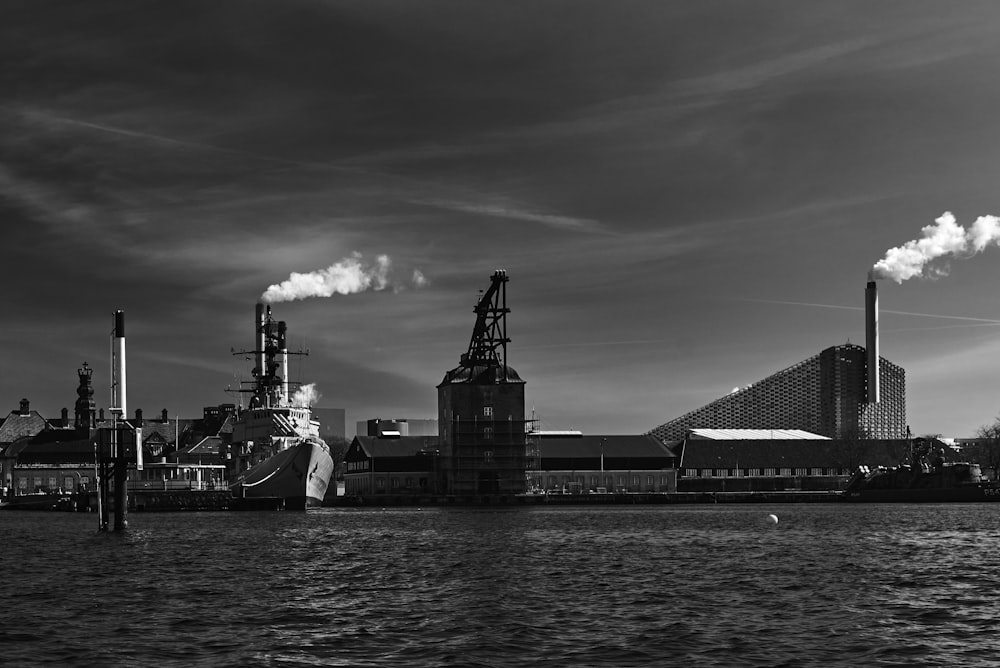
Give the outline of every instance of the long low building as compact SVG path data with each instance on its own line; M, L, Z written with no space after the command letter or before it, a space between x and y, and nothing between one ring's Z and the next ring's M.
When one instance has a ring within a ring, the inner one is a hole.
M832 439L810 434L777 430L693 430L683 442L678 470L678 491L697 492L732 491L755 491L840 489L849 476L860 467L894 466L906 460L913 447L920 447L921 442L904 439Z
M614 492L670 492L676 490L676 456L670 447L649 436L639 435L603 435L585 436L578 432L532 432L526 436L525 477L523 491L559 493ZM356 436L345 456L345 496L427 494L442 494L442 472L438 437L411 437L386 434L382 436Z
M528 435L527 475L529 491L540 491L574 493L595 492L671 492L676 490L676 456L669 446L650 436L644 435L584 435L579 432L535 432Z

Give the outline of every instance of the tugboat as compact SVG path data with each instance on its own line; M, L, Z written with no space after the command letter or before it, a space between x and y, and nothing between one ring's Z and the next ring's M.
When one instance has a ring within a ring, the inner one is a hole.
M252 509L299 509L321 505L334 470L334 465L329 448L319 435L319 422L313 418L307 400L296 398L290 391L291 384L288 379L288 357L289 353L286 342L286 322L273 320L270 307L257 303L255 316L256 350L235 352L234 355L254 354L256 362L250 388L240 390L250 394L249 407L239 411L233 425L232 439L225 452L234 507Z
M1000 483L983 480L980 465L975 463L946 462L941 449L934 453L913 452L911 462L895 467L880 467L874 470L862 467L851 477L841 495L841 499L848 502L967 502L1000 501Z

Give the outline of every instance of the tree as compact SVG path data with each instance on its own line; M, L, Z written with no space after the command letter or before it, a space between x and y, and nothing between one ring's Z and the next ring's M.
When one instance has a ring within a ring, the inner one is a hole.
M968 444L965 449L971 459L990 472L993 479L996 479L998 471L1000 471L1000 416L992 424L982 426L977 430L975 442Z
M343 479L343 459L351 443L344 438L334 436L329 438L326 442L330 450L331 456L334 462L334 480L339 480Z

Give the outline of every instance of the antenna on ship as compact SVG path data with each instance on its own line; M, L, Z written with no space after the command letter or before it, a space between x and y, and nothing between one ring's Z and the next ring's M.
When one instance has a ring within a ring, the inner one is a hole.
M249 408L264 407L269 408L289 404L288 355L308 355L308 351L288 351L287 346L287 327L285 321L277 321L272 318L270 307L257 302L255 312L255 350L230 350L234 356L243 356L248 360L252 354L255 364L252 372L253 380L240 382L239 392L250 394Z

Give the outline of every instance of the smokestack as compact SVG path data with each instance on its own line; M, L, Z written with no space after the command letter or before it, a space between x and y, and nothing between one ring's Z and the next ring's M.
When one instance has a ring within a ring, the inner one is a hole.
M115 380L113 402L115 404L112 408L120 411L123 418L127 413L127 387L125 345L125 322L123 310L117 310L114 315L114 353L115 365L113 371Z
M255 367L259 378L263 377L266 371L264 358L266 341L266 320L264 303L257 303L255 317L255 332L256 336L255 349Z
M288 366L287 331L287 327L285 321L278 321L278 343L282 358L282 403L286 405L290 405L289 382L288 375L289 371Z
M865 293L866 337L867 385L867 403L878 403L880 399L879 384L879 361L878 304L877 286L872 273L869 272L868 281Z

